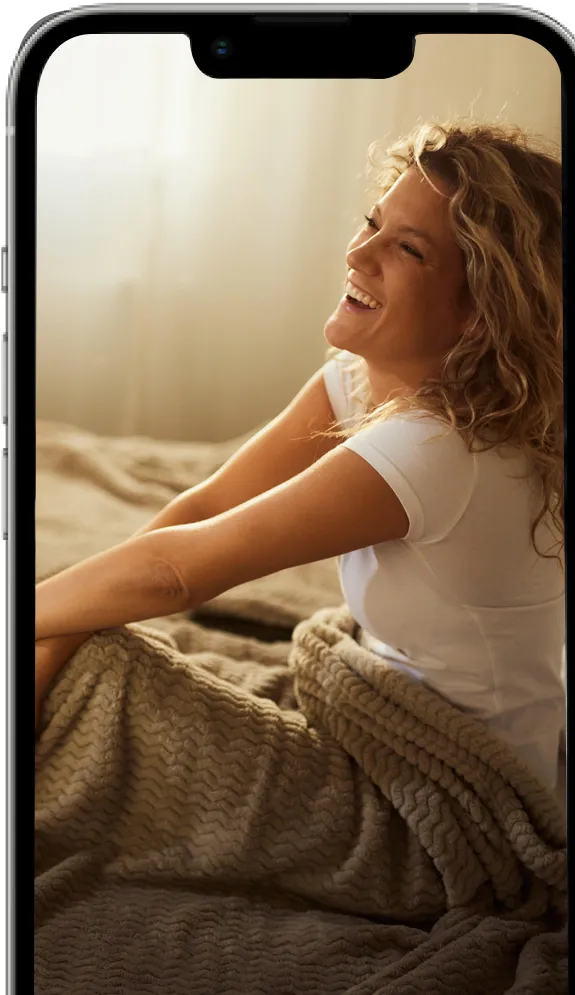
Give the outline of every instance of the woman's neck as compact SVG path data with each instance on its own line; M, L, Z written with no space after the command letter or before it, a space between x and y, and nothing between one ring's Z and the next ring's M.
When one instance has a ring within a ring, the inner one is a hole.
M412 395L416 392L429 375L421 370L408 369L392 371L388 370L382 371L373 367L367 362L367 372L370 388L371 402L375 407L397 398Z

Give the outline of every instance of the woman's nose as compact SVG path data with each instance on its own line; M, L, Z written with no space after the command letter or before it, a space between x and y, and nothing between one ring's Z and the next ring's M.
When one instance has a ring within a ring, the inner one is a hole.
M374 237L369 238L361 238L361 240L354 239L349 245L346 258L347 265L349 269L363 270L364 272L374 274L379 270L379 266Z

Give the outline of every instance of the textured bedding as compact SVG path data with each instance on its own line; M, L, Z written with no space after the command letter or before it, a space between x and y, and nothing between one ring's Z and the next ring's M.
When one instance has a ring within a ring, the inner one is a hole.
M276 625L297 626L292 643L268 643L215 630L181 615L94 636L63 669L46 699L36 751L35 954L36 990L40 995L131 993L157 995L236 993L378 995L543 995L567 992L566 879L564 818L556 799L540 788L504 745L429 690L390 670L354 641L354 626L345 609L329 609L342 598L332 561L290 571L236 589L206 606L212 617L233 616ZM62 425L38 426L37 573L39 579L129 536L174 495L214 470L240 443L193 445L99 438Z
M388 669L353 640L353 623L345 611L322 612L297 627L291 652L284 643L271 648L172 619L173 637L136 626L95 636L64 669L48 698L36 754L36 991L44 993L222 993L441 993L546 995L567 992L566 861L563 819L557 802L487 730L405 675Z

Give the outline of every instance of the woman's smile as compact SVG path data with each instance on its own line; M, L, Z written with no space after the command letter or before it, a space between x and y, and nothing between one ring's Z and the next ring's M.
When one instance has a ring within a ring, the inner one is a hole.
M381 308L381 303L365 291L358 287L348 280L345 287L346 297L352 304L357 304L364 308L369 308L373 310Z
M344 293L337 306L334 316L347 314L356 318L363 316L366 320L368 316L378 314L382 311L383 305L381 302L349 280L348 277L344 287Z
M380 310L381 306L373 308L345 294L344 294L339 304L336 312L342 312L352 314L358 317L360 313L365 316L370 315L374 312Z

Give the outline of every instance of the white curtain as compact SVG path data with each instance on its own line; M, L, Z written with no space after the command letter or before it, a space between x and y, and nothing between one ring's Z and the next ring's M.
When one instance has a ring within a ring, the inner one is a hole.
M340 296L345 269L345 247L370 199L366 194L365 165L367 147L374 139L394 137L424 118L466 114L485 120L508 120L560 141L560 71L551 56L537 44L514 36L426 36L418 39L414 63L402 76L388 80L213 80L202 75L193 64L187 39L181 36L91 35L68 41L52 55L43 73L38 94L38 417L74 423L104 434L144 434L159 438L216 440L238 435L274 415L324 359L323 325Z

